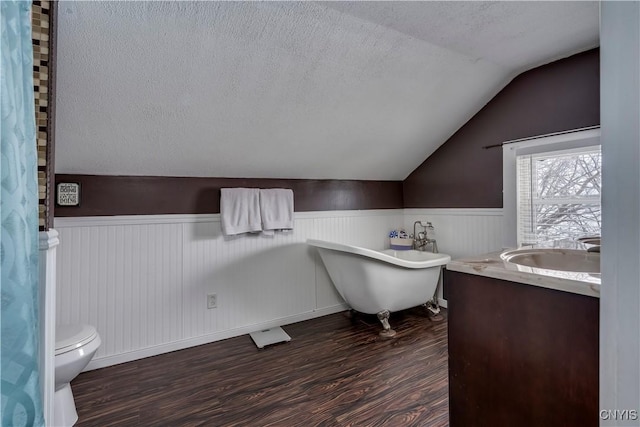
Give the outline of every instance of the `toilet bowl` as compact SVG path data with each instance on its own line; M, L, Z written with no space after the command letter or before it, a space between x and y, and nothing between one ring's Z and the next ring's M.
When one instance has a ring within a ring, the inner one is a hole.
M54 419L53 427L66 427L74 425L78 418L70 383L88 364L101 344L100 338L95 328L88 325L61 325L56 328L55 370Z

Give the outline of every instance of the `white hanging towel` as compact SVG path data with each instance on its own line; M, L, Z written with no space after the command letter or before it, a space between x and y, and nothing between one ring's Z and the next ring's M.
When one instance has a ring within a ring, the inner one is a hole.
M262 229L271 235L272 230L288 230L293 229L294 217L294 204L293 191L289 189L260 189L260 212L262 220Z
M221 188L220 211L222 228L224 235L233 235L250 232L262 231L262 225L260 209L260 190L252 188Z

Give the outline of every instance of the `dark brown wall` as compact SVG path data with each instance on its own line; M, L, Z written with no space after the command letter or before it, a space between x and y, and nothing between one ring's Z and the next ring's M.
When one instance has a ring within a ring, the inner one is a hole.
M510 140L600 124L599 105L599 49L595 49L527 71L518 76L461 128L403 182L404 208L502 208L502 152L501 148L485 149L481 147Z
M196 214L219 213L220 188L230 187L277 188L289 188L293 190L295 211L349 210L356 209L387 209L402 208L402 181L308 180L172 177L76 175L56 174L56 182L79 182L81 187L81 201L79 207L66 207L56 206L55 215L61 217L115 215L166 214Z

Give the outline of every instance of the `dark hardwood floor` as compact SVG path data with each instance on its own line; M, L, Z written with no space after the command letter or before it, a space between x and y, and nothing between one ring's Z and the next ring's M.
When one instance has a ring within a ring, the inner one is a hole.
M448 426L447 322L444 309L444 320L431 321L422 307L391 315L391 322L398 335L392 340L383 340L376 335L381 328L375 316L359 315L352 320L344 312L283 327L293 341L258 350L248 335L80 374L72 383L79 419L77 426L317 426Z

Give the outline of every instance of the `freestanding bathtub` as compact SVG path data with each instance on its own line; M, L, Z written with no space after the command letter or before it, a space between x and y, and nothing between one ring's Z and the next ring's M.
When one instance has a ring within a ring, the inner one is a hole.
M316 247L336 288L345 301L356 311L369 314L377 314L383 326L382 336L389 337L395 334L388 322L390 312L407 309L426 303L434 298L442 266L451 260L450 255L411 250L403 251L389 250L377 251L355 246L325 241L309 239L306 244Z

